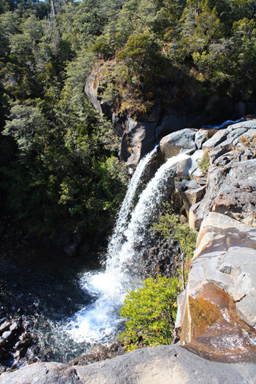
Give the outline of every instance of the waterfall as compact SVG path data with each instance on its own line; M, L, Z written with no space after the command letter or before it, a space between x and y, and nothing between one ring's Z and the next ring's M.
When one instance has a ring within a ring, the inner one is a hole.
M88 272L83 275L81 283L84 289L97 299L94 303L78 312L68 325L68 331L76 341L92 343L99 342L106 342L114 337L121 322L118 315L118 311L122 304L125 296L128 290L137 288L141 283L141 278L135 273L135 269L132 273L129 264L135 262L135 245L141 243L146 232L152 213L160 203L168 190L169 178L173 179L174 172L171 171L177 163L189 157L183 153L170 159L159 168L154 176L147 185L141 194L138 202L135 208L133 209L129 223L126 223L130 213L130 207L138 185L141 176L154 153L153 150L149 155L144 158L138 166L129 185L128 191L120 210L115 228L108 247L107 259L105 269L97 272Z
M156 146L152 151L142 158L137 167L132 177L128 186L126 195L119 211L115 227L108 246L107 255L113 255L117 253L121 246L123 238L123 233L127 226L128 217L130 212L130 208L141 178L148 164L155 154L157 150Z

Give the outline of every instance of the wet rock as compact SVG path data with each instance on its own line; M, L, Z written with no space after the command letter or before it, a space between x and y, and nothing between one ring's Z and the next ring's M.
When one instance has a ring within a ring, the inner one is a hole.
M24 333L19 337L19 341L15 344L15 349L18 350L22 349L23 348L27 348L32 344L32 340L31 336L26 333Z
M136 247L136 251L139 262L139 269L138 273L141 274L143 279L150 277L156 278L160 273L162 276L171 277L178 276L178 269L180 266L180 252L178 243L171 238L165 238L158 233L158 232L151 229L148 229L146 240L147 244L147 247Z
M20 324L17 322L13 322L10 327L10 329L9 327L10 331L17 334L20 330L21 332L22 327L21 324Z
M23 347L19 349L15 352L14 357L17 360L19 360L25 357L27 350L27 348L25 347Z
M203 221L198 237L197 248L192 263L185 295L183 293L182 302L179 307L176 325L179 329L182 324L181 345L205 357L218 361L256 361L256 267L255 263L256 253L256 230L224 215L211 212Z
M106 359L110 359L124 354L125 352L123 345L118 341L116 341L109 346L105 346L100 344L97 344L89 349L88 353L85 354L78 357L67 363L71 366L77 365L81 366L82 365L86 365L101 361Z

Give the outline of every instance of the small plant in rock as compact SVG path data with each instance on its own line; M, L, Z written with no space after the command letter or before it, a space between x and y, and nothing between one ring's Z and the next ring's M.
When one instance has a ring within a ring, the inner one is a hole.
M159 276L155 279L151 278L146 279L143 283L143 287L129 292L126 297L123 306L120 311L121 318L127 319L126 325L126 329L120 336L120 341L124 343L127 352L143 347L170 344L172 340L172 336L176 317L177 307L176 299L180 291L180 285L177 278L168 278Z
M209 149L205 150L201 160L199 163L199 167L204 174L208 169L210 164L209 150L207 150Z
M179 245L181 257L181 270L179 271L182 278L182 285L184 289L187 279L189 265L189 260L192 259L196 246L197 236L197 232L189 227L188 223L179 223L177 215L173 214L164 214L159 217L158 223L153 223L151 228L159 233L166 238L170 237L177 241ZM186 265L188 268L184 267Z

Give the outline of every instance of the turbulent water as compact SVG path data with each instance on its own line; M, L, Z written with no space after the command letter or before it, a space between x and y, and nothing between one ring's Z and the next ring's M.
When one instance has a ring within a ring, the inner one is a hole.
M94 273L90 272L85 273L81 279L81 285L86 292L95 297L95 302L80 311L72 318L67 326L67 331L72 338L77 342L86 342L90 343L101 342L106 342L114 338L120 327L121 322L118 315L118 311L128 290L138 287L141 283L140 276L136 274L136 268L129 268L131 264L135 262L135 246L142 243L149 220L153 212L167 192L171 169L179 162L187 158L187 155L182 154L170 159L158 169L155 175L147 185L141 194L138 202L134 209L131 211L132 202L141 176L154 153L153 151L141 161L136 170L131 181L124 201L118 216L117 222L111 239L109 243L106 262L105 269ZM130 221L127 220L130 215Z

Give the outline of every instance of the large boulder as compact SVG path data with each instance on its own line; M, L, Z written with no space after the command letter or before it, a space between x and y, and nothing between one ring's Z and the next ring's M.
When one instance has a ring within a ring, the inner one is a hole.
M197 247L191 266L187 287L180 300L179 310L176 325L177 329L181 327L181 345L202 356L219 361L235 361L256 362L256 233L256 229L241 223L224 215L212 212L204 219L198 236Z
M195 141L195 135L197 131L196 129L185 129L178 131L170 134L161 139L160 144L160 150L166 160L167 159L177 155L182 151L188 151L188 152L192 151L196 149Z
M41 384L129 384L205 384L223 383L228 384L252 383L256 375L256 365L250 364L228 364L211 362L201 358L178 346L159 346L155 348L147 348L134 351L122 356L87 366L68 366L63 364L51 363L38 363L22 368L16 372L3 374L0 379L0 384L32 384L36 383Z

